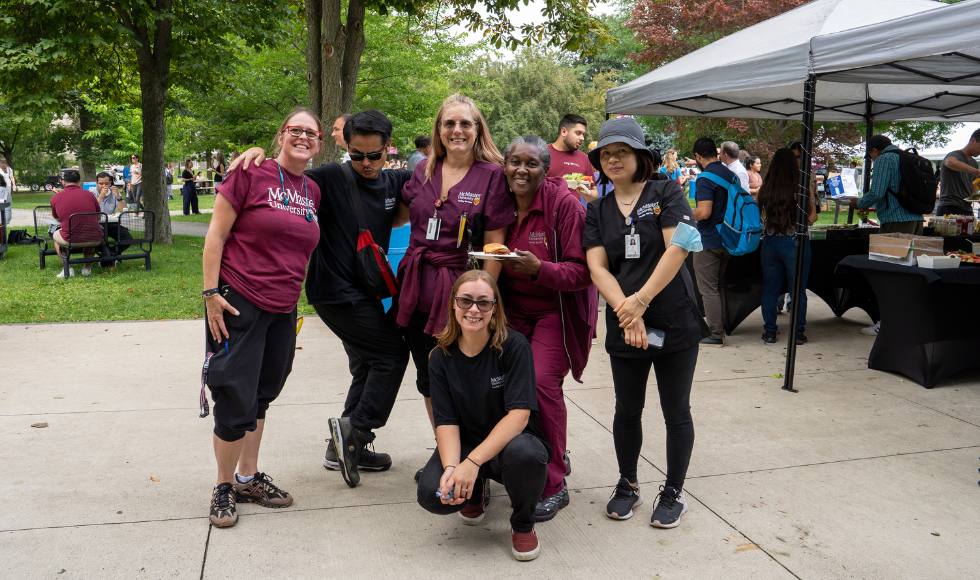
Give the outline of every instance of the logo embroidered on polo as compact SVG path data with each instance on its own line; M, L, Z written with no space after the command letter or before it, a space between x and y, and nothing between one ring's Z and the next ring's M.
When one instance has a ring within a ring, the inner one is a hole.
M651 214L659 215L660 211L660 206L658 201L653 203L649 203L639 207L637 210L637 217L642 218Z
M503 386L505 379L505 375L502 375L498 377L491 377L491 388L497 388Z
M546 243L546 233L543 231L539 231L537 232L530 232L528 235L528 240L529 244L542 244Z
M460 203L470 203L474 205L478 205L479 203L480 194L477 194L473 192L464 191L457 194L457 201Z

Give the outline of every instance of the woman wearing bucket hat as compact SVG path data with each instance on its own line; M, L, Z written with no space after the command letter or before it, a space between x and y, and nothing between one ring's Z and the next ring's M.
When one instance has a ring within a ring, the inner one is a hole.
M628 519L643 501L637 481L637 466L642 440L642 416L650 367L654 369L667 432L667 476L653 511L651 526L675 528L688 507L682 488L693 448L694 430L689 401L700 338L707 332L693 302L693 289L684 262L689 251L700 251L701 244L688 203L677 180L651 180L655 171L655 156L644 146L643 131L631 117L607 120L601 127L597 148L589 153L592 165L600 170L600 184L611 181L615 186L613 193L588 204L583 241L593 281L607 303L605 344L610 361L616 399L613 436L621 476L605 511L613 519Z

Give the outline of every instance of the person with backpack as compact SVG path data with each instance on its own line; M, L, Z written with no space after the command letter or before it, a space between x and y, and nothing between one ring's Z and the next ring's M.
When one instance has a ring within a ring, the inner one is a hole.
M698 180L695 194L696 206L693 212L704 250L695 253L693 258L698 287L703 300L705 318L712 335L701 340L700 345L722 348L725 344L721 296L721 282L730 254L724 247L716 224L723 223L728 205L728 189L708 178L707 174L713 174L728 184L738 177L719 160L715 142L709 136L697 139L692 148L698 166L702 172Z
M901 160L903 152L891 142L889 138L883 135L874 135L867 143L867 156L874 164L872 169L873 173L870 189L862 198L850 200L850 207L865 210L875 208L880 225L880 233L900 233L916 235L923 235L923 211L914 212L904 206L896 196L902 193L902 179ZM911 205L916 201L907 199L906 204ZM931 195L935 204L935 189Z

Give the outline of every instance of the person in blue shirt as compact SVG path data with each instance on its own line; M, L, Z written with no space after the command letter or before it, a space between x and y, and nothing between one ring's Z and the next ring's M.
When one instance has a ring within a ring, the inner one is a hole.
M910 212L899 203L892 192L898 192L901 175L899 165L899 150L885 135L874 135L867 143L867 157L874 162L870 189L862 198L850 200L850 207L866 210L874 207L880 223L880 233L902 233L916 235L923 235L923 215Z
M708 179L698 180L695 197L697 206L693 211L693 216L697 221L697 228L700 233L704 250L695 253L693 258L698 287L702 296L705 318L712 335L701 340L701 345L721 348L725 345L721 295L721 282L730 255L723 246L721 237L717 230L716 225L723 222L728 202L728 193L726 189ZM718 160L717 146L711 138L703 137L696 140L692 149L698 166L704 172L713 173L729 183L737 176Z

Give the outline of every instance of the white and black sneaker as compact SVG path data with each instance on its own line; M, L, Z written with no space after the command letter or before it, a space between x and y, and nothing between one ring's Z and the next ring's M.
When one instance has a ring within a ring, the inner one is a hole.
M392 461L389 454L376 452L372 449L373 443L365 447L362 451L357 465L358 470L382 472L387 470L391 467ZM340 471L340 466L332 439L326 439L327 446L323 462L323 466L328 470L335 471Z
M681 516L688 511L688 507L683 491L678 491L672 487L661 486L651 520L651 525L655 527L664 528L673 528L679 525Z
M356 487L360 481L359 472L359 463L366 445L372 442L375 437L373 433L353 427L348 417L327 419L336 452L337 461L342 475L349 487Z
M606 514L609 518L622 520L629 519L633 514L633 508L642 504L643 500L638 486L634 487L624 478L621 478L613 492L606 508Z

